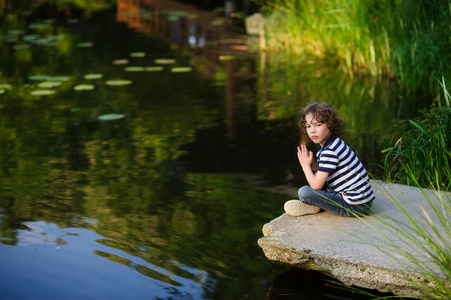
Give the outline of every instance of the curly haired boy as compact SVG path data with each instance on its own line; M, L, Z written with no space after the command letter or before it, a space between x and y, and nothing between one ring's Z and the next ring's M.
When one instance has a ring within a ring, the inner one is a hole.
M308 150L306 146L302 144L297 150L298 159L309 185L301 187L298 192L299 200L290 200L285 203L284 208L287 214L295 216L317 213L322 209L346 217L350 217L368 214L375 196L369 181L369 177L365 168L358 158L345 142L339 137L344 127L336 111L329 103L312 103L301 110L299 124L302 132L306 135L316 144L322 146L316 154L318 163L314 162L313 152Z

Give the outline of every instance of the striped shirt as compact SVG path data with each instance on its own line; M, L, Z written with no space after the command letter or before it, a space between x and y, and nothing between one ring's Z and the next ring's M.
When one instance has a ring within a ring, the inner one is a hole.
M329 174L326 183L330 190L341 193L346 202L353 205L362 204L375 199L375 195L369 181L369 177L366 170L363 165L355 154L343 140L336 135L332 134L327 140L324 145L317 154L318 164L319 164L318 171L328 172Z

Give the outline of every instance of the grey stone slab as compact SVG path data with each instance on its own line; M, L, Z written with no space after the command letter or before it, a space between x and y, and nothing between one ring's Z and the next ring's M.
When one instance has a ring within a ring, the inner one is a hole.
M451 220L449 208L438 214L433 210L442 207L440 198L445 199L444 203L451 205L451 194L437 193L432 190L387 183L379 181L372 181L376 196L372 212L369 216L361 218L346 218L327 212L298 217L294 217L284 214L263 226L263 236L258 241L266 256L271 261L305 269L312 269L320 271L346 284L407 296L424 296L418 285L418 281L427 282L429 274L445 278L446 274L434 264L430 263L431 257L427 252L432 247L413 229L417 224L424 231L422 235L426 235L446 247L451 247L448 221L439 219L444 216ZM413 260L406 257L412 255Z

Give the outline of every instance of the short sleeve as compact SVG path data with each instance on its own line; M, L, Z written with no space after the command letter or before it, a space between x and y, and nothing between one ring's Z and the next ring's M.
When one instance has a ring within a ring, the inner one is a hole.
M333 151L327 150L323 150L320 156L318 164L319 164L318 171L328 172L329 173L333 173L337 168L339 161L338 157Z

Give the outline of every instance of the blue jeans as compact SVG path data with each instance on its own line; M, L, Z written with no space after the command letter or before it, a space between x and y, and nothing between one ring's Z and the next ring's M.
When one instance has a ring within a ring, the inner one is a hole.
M341 194L337 192L333 192L324 190L317 190L313 189L309 186L304 186L299 189L298 194L300 200L304 203L320 207L322 209L336 214L345 217L354 217L357 215L365 215L369 213L371 207L372 201L363 204L355 205L348 204L343 198Z

